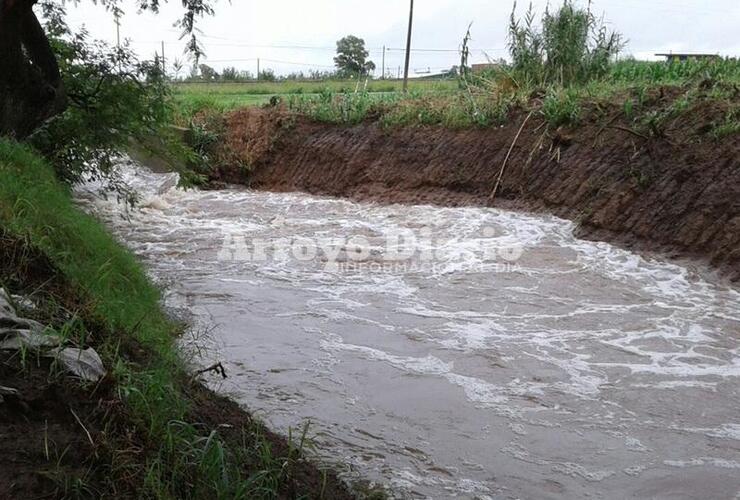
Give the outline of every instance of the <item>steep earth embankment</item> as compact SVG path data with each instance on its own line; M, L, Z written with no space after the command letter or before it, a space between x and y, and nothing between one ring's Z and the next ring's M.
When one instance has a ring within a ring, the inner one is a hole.
M578 222L579 236L612 241L650 251L657 250L708 260L734 280L740 279L740 137L737 133L717 140L709 132L724 116L727 110L712 101L702 101L661 122L660 129L644 130L625 118L621 107L593 109L577 128L552 130L538 114L534 114L514 141L527 114L515 112L506 126L483 129L452 130L428 126L386 129L373 119L355 126L324 125L279 109L243 109L225 116L224 140L219 145L212 180L247 184L260 190L297 191L375 201L451 205L472 204L551 212ZM491 197L500 175L502 179L495 197ZM511 147L511 154L502 175L502 167Z

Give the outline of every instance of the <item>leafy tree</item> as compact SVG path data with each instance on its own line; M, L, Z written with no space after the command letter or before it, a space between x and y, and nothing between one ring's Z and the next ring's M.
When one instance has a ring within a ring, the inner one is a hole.
M200 74L202 79L207 81L218 80L219 76L218 72L213 68L208 65L204 64L199 65Z
M277 80L277 76L276 75L272 69L266 69L259 72L258 79L264 81L273 82Z
M40 0L0 0L0 81L0 134L18 138L26 137L48 119L64 111L69 103L59 65L49 39L33 9ZM195 22L199 17L213 13L212 0L181 0L185 12L177 24L182 29L183 37L190 36L187 46L196 59L203 53L194 32ZM44 13L58 12L65 0L41 0L40 5ZM136 3L140 9L157 12L161 3L167 0L140 0ZM91 0L95 3L103 4L114 13L120 13L120 0Z
M129 47L113 48L101 42L91 41L86 31L72 34L60 15L63 11L57 10L46 26L51 49L58 59L60 73L68 104L63 110L47 119L25 139L48 158L55 167L59 178L69 184L91 179L98 181L104 191L112 191L131 202L131 195L115 174L114 165L119 152L127 148L131 140L145 144L153 137L166 137L171 115L168 90L161 65L156 61L138 61Z
M226 81L238 81L240 78L240 74L238 70L234 67L227 67L223 69L221 74L221 78Z
M249 71L238 70L236 67L227 67L223 69L220 78L225 81L234 82L242 82L249 81L254 79L254 75Z
M339 71L345 75L363 75L374 70L376 66L373 62L367 60L369 53L366 49L364 40L353 35L349 35L341 39L337 42L337 55L334 59L335 64Z

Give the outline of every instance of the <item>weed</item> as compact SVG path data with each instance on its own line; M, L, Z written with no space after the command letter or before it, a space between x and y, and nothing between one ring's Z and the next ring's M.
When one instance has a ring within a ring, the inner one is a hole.
M574 125L578 123L581 113L581 107L579 97L577 93L570 89L550 89L544 99L542 106L542 113L550 126L555 127L566 125Z
M735 107L727 112L723 121L714 125L710 133L713 138L717 140L733 135L740 134L740 107Z
M541 30L535 23L535 14L531 4L522 22L516 18L516 2L512 12L509 25L509 49L513 62L512 68L517 80L532 85L552 85L569 86L575 84L583 84L593 79L601 77L608 71L611 59L623 48L622 38L620 34L608 31L604 23L594 16L590 10L576 8L570 0L565 0L560 8L553 12L547 9L542 17Z
M670 122L687 110L695 98L695 92L689 89L684 95L672 102L669 106L648 112L642 119L641 125L651 137L665 137L667 128L669 128Z
M634 116L634 101L631 99L627 99L624 104L624 114L626 118L630 121L633 120Z

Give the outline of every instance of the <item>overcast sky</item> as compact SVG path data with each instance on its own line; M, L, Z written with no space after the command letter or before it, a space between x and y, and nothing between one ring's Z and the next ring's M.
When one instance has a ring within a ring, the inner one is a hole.
M408 14L408 0L231 0L219 0L215 17L204 18L199 25L207 57L203 61L218 69L228 65L255 72L260 57L263 69L270 68L281 74L308 69L332 69L336 40L348 33L364 38L380 73L383 45L391 49L386 54L386 67L395 73L402 63ZM740 0L594 0L594 12L603 13L609 25L623 33L629 42L625 52L641 59L650 58L656 52L696 52L740 56ZM473 22L472 63L506 56L506 29L513 2L509 0L416 0L412 61L412 73L437 72L459 63L458 47L468 25ZM129 40L140 55L150 57L165 41L165 54L170 62L175 57L185 60L178 30L172 26L181 11L179 0L172 0L157 15L137 13L134 0L123 0L127 12L121 23L121 37ZM84 24L94 37L115 43L116 29L112 17L90 1L83 1L78 7L68 6L70 26L77 29ZM541 13L548 0L533 0L534 7ZM519 11L524 12L527 0L520 0Z

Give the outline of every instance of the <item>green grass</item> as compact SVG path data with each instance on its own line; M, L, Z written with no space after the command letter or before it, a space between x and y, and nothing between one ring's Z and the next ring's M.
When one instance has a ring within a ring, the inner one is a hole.
M320 121L343 124L357 123L371 116L379 116L383 125L440 125L450 128L483 127L506 123L509 111L517 106L536 111L553 127L578 125L585 109L594 104L608 104L616 100L624 103L625 114L632 118L644 112L644 106L650 94L662 87L672 87L691 90L685 99L680 99L656 119L664 121L682 111L695 99L707 99L726 102L730 104L737 103L737 87L740 83L740 62L736 60L720 59L713 61L689 61L681 63L622 61L612 64L604 77L594 78L583 84L567 86L554 85L543 88L519 85L515 75L505 68L472 77L469 90L450 90L443 92L412 91L408 95L392 94L382 99L373 94L337 94L325 93L318 96L292 96L288 102L291 109ZM722 136L735 132L737 121L733 114L717 126L716 135Z
M605 73L569 86L558 84L539 86L530 83L535 80L505 67L470 76L466 85L454 80L419 80L410 82L410 93L398 92L400 81L370 81L367 91L355 91L356 82L307 82L180 84L175 87L177 124L189 127L193 116L204 110L220 113L239 107L265 104L275 95L291 111L325 123L353 125L369 119L377 120L385 127L436 125L454 129L497 126L507 123L515 108L532 111L545 119L549 127L576 126L586 117L591 109L618 103L629 122L636 121L651 135L661 134L660 128L679 114L695 100L711 100L727 104L731 110L737 102L737 88L740 83L740 62L732 59L718 59L667 63L624 60L609 64ZM719 138L736 133L738 128L736 114L729 113L725 120L715 125L712 135ZM665 87L680 88L688 97L675 103L655 105L656 92L662 96Z
M732 135L740 134L740 105L737 105L728 111L722 121L718 123L716 123L711 132L711 134L716 140L720 140L725 137Z
M178 95L219 96L234 95L238 96L249 95L306 94L317 94L327 91L338 93L361 91L365 90L369 92L400 92L402 88L402 81L396 80L370 80L365 89L365 82L361 81L358 86L357 80L338 80L334 81L301 81L233 83L225 82L201 83L176 83L172 86ZM411 79L409 83L409 89L413 91L438 91L453 90L457 88L457 82L453 80L429 80Z
M181 104L190 105L197 104L200 102L207 102L211 104L216 104L224 108L230 109L239 107L260 106L269 102L272 95L264 94L220 94L208 95L186 94L179 94L175 96L176 101Z
M575 90L571 89L556 89L554 88L549 90L542 103L542 107L541 111L550 126L554 128L564 125L576 125L580 118L582 112L581 107L581 98Z
M140 464L143 483L140 488L142 498L189 499L275 498L295 456L273 457L269 442L260 437L260 426L245 430L244 445L232 450L217 434L188 422L189 401L181 389L188 378L174 342L180 327L165 316L160 307L161 293L149 280L134 256L116 242L98 222L75 207L69 191L57 181L53 169L27 147L2 139L0 146L0 230L43 252L90 304L91 312L107 335L96 330L96 346L115 380L118 394L125 407L130 422L148 445L146 463ZM133 344L136 352L146 352L145 359L130 360L127 353ZM244 474L247 466L255 472Z
M612 83L621 82L626 82L630 84L645 83L656 85L682 85L692 81L707 78L726 83L740 83L740 61L733 59L718 59L716 60L692 60L681 62L656 62L629 60L621 60L611 65L605 80Z
M270 101L271 96L259 94L257 95L248 94L242 95L217 95L183 94L175 93L173 97L174 111L174 123L179 126L189 126L191 118L200 112L206 110L214 111L222 113L231 110L245 107L262 106Z
M178 123L182 124L195 111L206 108L218 109L224 111L241 107L260 106L269 102L272 97L277 96L284 100L292 98L314 98L327 94L360 94L367 93L382 99L390 95L399 94L402 89L402 82L395 80L370 80L365 88L365 82L347 80L343 81L303 81L230 83L226 82L202 83L173 83L173 95L178 113ZM448 93L458 88L456 80L411 80L409 86L411 91L417 93Z
M70 280L82 289L93 301L95 309L101 318L106 318L108 328L112 331L129 331L141 343L169 361L174 361L172 340L175 327L159 312L160 293L150 282L132 254L120 247L108 234L95 219L82 213L74 207L69 194L57 181L53 169L29 149L5 140L0 140L0 170L3 180L0 184L0 223L8 231L25 239L34 246L45 252Z

